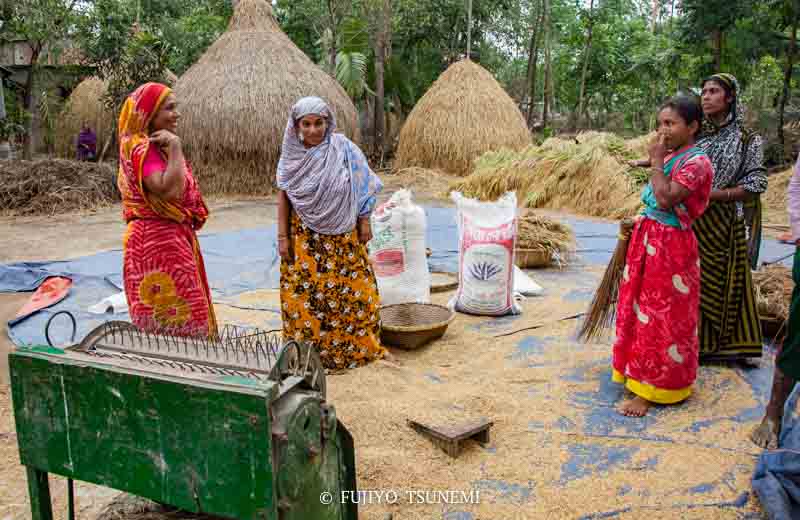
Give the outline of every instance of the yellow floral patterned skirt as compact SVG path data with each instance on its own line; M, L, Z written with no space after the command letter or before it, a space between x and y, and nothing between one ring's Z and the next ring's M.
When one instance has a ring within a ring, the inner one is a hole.
M324 365L331 369L352 368L383 357L386 351L380 343L379 300L376 280L368 258L366 247L359 242L356 230L340 235L324 235L316 233L302 223L296 213L292 212L292 237L293 263L282 260L280 293L284 336L314 344L318 350Z

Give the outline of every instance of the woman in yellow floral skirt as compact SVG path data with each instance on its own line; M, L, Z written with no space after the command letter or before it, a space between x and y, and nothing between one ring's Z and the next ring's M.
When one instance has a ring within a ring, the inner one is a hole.
M370 215L383 184L371 170L362 151L343 135L335 133L336 125L334 114L321 98L302 98L292 109L285 133L277 175L279 194L278 246L281 259L281 285L280 290L284 336L314 344L318 350L324 365L329 368L352 368L383 357L388 353L380 344L379 297L376 280L368 259L366 244L371 238Z

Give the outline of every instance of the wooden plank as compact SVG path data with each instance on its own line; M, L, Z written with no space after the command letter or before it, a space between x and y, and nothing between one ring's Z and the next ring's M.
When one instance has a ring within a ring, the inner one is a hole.
M73 362L65 356L51 357L20 352L10 355L13 400L21 462L33 468L125 491L189 511L246 519L272 520L275 500L271 462L271 428L268 408L274 387L217 387L191 380L177 381Z
M437 445L451 456L456 457L459 455L465 440L472 439L484 445L489 443L490 436L489 431L494 422L486 420L469 421L462 423L448 423L436 425L428 425L412 420L408 420L408 424L418 432L428 437Z

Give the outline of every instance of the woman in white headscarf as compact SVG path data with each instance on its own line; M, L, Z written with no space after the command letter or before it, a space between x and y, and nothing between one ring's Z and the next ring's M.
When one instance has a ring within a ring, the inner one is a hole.
M343 135L335 133L336 119L328 105L320 98L308 97L300 100L292 107L284 138L277 174L279 193L278 245L281 258L281 285L280 290L284 336L314 344L318 350L324 365L329 368L351 368L385 356L387 352L380 343L379 298L376 280L369 262L366 244L371 238L370 215L382 186L380 179L371 171L364 155L358 147Z

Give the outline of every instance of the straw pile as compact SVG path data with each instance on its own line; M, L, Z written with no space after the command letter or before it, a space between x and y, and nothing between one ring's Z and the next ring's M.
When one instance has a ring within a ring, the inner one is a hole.
M785 171L769 176L768 181L768 188L766 193L762 197L762 203L768 208L785 210L786 206L786 198L789 182L793 172L791 168Z
M781 265L769 265L753 273L753 281L755 289L757 306L759 314L762 318L770 318L784 321L788 319L792 292L794 287L791 269Z
M608 133L588 132L571 139L549 138L540 147L530 146L520 152L502 151L484 154L476 162L475 172L464 180L454 183L450 188L481 200L494 200L507 191L516 191L519 199L525 207L563 209L591 216L618 218L634 215L640 207L639 192L642 184L647 178L647 170L629 167L626 162L634 156L621 138Z
M574 234L570 226L552 219L537 215L530 211L524 211L519 220L516 247L520 249L526 249L545 252L559 263L566 261L576 245Z
M650 132L650 133L631 139L625 141L625 147L631 156L632 159L647 159L649 151L649 143L657 136L657 132Z
M54 159L33 161L0 161L0 207L5 214L16 215L52 215L65 212L89 210L121 200L115 182L116 176L114 170L107 164Z
M116 118L112 111L107 108L102 99L107 90L107 82L93 76L86 79L79 83L67 100L63 110L59 116L56 128L56 152L58 156L66 158L76 158L76 141L83 124L87 122L97 135L97 141L98 153L108 137L112 135L115 130Z
M181 136L205 193L268 194L272 189L289 110L297 100L305 96L320 96L328 102L336 116L339 129L354 141L359 139L358 121L355 107L339 84L309 59L279 28L269 3L264 0L241 0L237 4L228 29L178 81L176 92L181 108Z
M400 133L396 164L398 168L413 166L443 170L454 175L467 176L471 170L474 159L486 152L503 149L520 150L531 143L531 137L523 117L517 106L491 74L483 68L469 60L464 60L450 66L431 87L412 110Z

